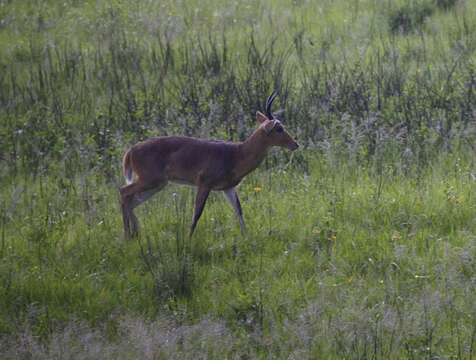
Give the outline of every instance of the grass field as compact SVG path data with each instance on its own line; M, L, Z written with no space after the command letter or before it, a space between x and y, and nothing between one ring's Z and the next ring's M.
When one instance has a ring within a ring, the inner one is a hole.
M354 358L471 359L476 357L476 84L475 73L476 5L470 1L433 0L423 1L235 1L67 1L0 1L0 358L42 359L113 358L135 359L188 358ZM175 133L240 141L254 129L254 115L273 88L280 92L277 104L287 128L305 146L293 154L277 148L238 188L249 232L242 236L232 210L221 194L211 196L192 240L188 236L194 196L193 188L170 185L137 211L142 235L132 242L123 239L118 190L123 183L119 162L126 147L149 136Z

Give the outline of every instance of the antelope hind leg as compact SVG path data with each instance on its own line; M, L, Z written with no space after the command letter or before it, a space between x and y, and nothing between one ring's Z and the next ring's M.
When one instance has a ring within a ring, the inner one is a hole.
M138 220L133 211L135 208L148 200L155 194L161 190L166 184L165 181L155 188L138 193L133 196L131 203L130 216L132 223L132 236L136 236L139 231L139 224Z

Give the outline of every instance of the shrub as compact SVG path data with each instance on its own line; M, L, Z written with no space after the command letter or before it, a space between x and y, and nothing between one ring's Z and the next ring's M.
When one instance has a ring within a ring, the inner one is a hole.
M427 18L432 15L434 9L430 2L422 2L408 3L392 11L389 16L389 26L392 33L401 33L405 34L416 30L421 27Z
M454 7L455 7L458 2L458 0L435 0L435 5L439 8L445 10L449 10Z

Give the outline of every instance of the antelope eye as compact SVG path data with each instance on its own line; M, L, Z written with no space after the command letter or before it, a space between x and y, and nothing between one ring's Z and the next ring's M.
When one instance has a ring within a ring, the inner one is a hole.
M277 126L276 128L276 132L281 133L283 132L283 127L281 126Z

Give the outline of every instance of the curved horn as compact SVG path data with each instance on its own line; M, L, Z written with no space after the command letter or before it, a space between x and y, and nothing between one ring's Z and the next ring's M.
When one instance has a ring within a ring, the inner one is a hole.
M266 102L266 108L265 112L267 116L269 119L273 119L273 116L271 112L271 106L273 102L277 95L277 93L278 92L274 91L273 92L268 98Z

